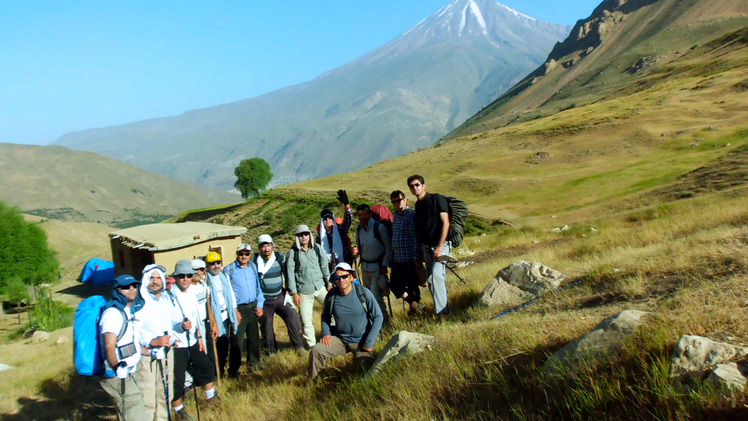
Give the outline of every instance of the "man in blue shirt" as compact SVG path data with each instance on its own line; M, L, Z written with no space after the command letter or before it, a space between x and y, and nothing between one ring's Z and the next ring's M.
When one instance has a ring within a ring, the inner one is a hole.
M241 362L241 357L245 350L245 346L248 345L247 354L247 359L250 366L250 371L261 369L260 350L259 318L263 316L264 298L260 285L257 267L250 260L251 252L251 245L243 243L238 246L236 254L236 260L223 270L229 278L241 318L236 334L231 336L231 351L229 357L229 366L228 373L229 377L237 377Z
M335 268L332 279L336 286L326 295L322 316L322 336L319 343L311 349L308 368L308 374L310 381L315 378L320 370L324 369L327 359L353 352L355 363L360 366L365 366L373 361L373 349L384 320L382 312L373 294L366 288L360 285L353 285L355 271L346 263L339 263Z

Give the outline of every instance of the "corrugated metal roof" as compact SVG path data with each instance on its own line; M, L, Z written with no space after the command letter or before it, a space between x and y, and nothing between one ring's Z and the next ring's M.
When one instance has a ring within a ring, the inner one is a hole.
M151 251L168 250L187 246L216 238L239 236L247 231L245 227L230 226L210 223L196 222L186 222L184 223L162 223L142 225L113 232L109 234L110 238L121 237L122 243L129 247L136 248L146 248Z

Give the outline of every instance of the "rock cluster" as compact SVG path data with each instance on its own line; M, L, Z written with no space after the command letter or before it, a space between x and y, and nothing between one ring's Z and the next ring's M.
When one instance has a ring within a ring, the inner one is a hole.
M688 335L683 335L674 349L671 365L671 377L683 380L696 379L705 379L718 387L731 391L742 391L748 383L748 347L739 346L715 341L704 337Z
M541 264L523 261L519 261L500 270L495 277L484 290L479 299L480 304L487 307L501 306L506 307L514 306L541 296L547 292L557 289L565 277L561 272Z
M390 339L383 349L374 363L367 373L367 375L372 375L378 373L384 364L393 359L411 355L431 349L436 339L432 336L405 331L401 331Z
M561 373L565 370L573 369L584 362L597 360L605 355L618 349L622 341L634 333L639 326L643 323L644 319L649 313L635 310L624 310L616 315L602 321L590 332L567 344L546 361L544 368L545 372L551 374Z

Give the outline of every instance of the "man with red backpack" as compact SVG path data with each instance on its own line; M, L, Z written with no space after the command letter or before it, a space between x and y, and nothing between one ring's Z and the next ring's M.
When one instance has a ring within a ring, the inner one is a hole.
M364 204L357 206L357 215L360 223L356 234L356 239L359 255L361 259L361 275L363 284L371 290L384 315L384 324L388 322L389 317L384 299L389 293L387 286L388 282L387 274L393 255L390 233L384 223L378 221L372 217L372 211L369 205Z

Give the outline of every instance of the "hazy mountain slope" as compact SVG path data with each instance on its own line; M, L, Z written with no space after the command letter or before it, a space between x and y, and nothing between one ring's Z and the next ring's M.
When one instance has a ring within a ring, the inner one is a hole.
M526 223L563 224L564 219L591 216L610 206L625 208L641 195L653 189L664 188L676 196L690 197L703 191L713 191L708 183L698 189L666 187L688 174L734 151L745 161L748 140L748 30L744 29L725 33L692 49L686 49L674 59L654 65L630 78L627 72L619 72L631 89L616 90L593 103L487 130L482 122L466 128L474 133L351 173L328 177L281 188L307 195L311 192L333 198L335 188L348 188L350 197L377 197L376 202L385 202L392 189L408 190L404 180L414 172L424 175L431 190L458 195L467 201L472 212L488 218ZM726 188L745 190L748 180L730 174ZM698 35L703 28L693 25L693 32ZM720 171L727 171L727 165L720 165ZM709 172L709 178L719 177Z
M229 190L233 183L233 169L242 158L258 156L268 160L276 177L273 184L302 180L351 170L431 144L519 80L542 61L554 43L568 34L569 27L541 22L507 8L491 0L455 0L388 44L354 61L327 73L310 82L239 102L187 112L183 115L67 134L59 139L59 143L75 149L91 150L180 179Z
M141 222L159 221L182 210L220 203L228 203L241 200L238 196L218 191L195 187L184 182L155 174L134 166L95 153L74 151L60 146L35 146L0 143L0 177L3 181L0 191L0 199L13 206L20 208L23 212L63 220L98 222L110 225L125 225Z
M544 116L566 109L596 102L612 95L624 95L646 88L635 83L653 69L663 66L697 46L722 34L748 25L748 0L606 0L599 5L588 19L577 22L568 38L555 46L544 64L483 110L468 120L461 127L444 137L450 139Z

